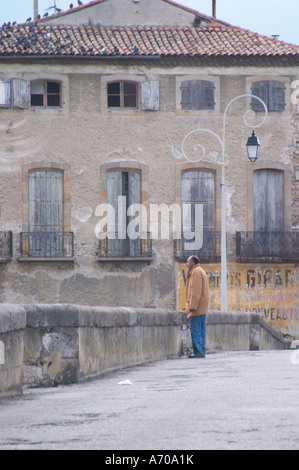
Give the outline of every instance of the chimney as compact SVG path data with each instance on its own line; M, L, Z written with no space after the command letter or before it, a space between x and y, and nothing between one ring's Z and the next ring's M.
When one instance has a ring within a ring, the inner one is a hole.
M212 0L212 17L215 18L216 18L216 0Z
M38 16L38 0L33 0L33 12L34 20L36 20Z

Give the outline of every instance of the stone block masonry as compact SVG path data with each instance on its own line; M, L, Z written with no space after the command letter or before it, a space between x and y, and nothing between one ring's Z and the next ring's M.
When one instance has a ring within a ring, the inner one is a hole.
M24 384L31 387L36 386L49 386L57 384L77 382L91 376L95 376L114 369L135 365L179 355L181 350L181 340L180 336L181 322L180 314L172 311L153 309L137 309L121 307L117 308L103 307L92 307L58 304L47 305L25 306L27 317L27 326L25 335L24 356Z
M98 376L106 372L118 369L179 356L188 353L191 348L190 331L186 313L171 310L117 307L94 307L64 304L12 305L3 303L0 307L0 398L21 394L24 388L50 386L80 382L87 378ZM287 347L284 337L268 325L259 315L239 312L220 313L211 311L207 317L207 352L215 350L229 350L240 351L266 349L283 349Z
M23 364L24 338L26 323L26 312L23 306L7 304L0 304L0 398L18 395L22 392L23 378Z

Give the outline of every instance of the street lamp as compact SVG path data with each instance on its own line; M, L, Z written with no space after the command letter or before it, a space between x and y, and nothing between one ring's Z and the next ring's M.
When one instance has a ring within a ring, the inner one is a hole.
M258 158L261 145L260 144L254 130L253 129L252 134L248 139L246 144L248 157L251 162L256 162Z
M260 124L253 126L248 123L247 118L248 114L256 114L251 110L247 110L243 116L243 120L246 126L252 129L257 128L263 125L267 118L268 113L266 105L262 99L256 96L249 94L245 94L236 97L229 102L224 112L223 121L223 136L221 141L219 136L210 130L204 129L197 129L188 133L184 138L181 145L181 151L185 159L193 163L197 163L203 159L205 155L205 148L200 144L195 145L193 148L194 151L201 150L201 157L197 160L193 160L188 157L184 151L184 144L190 135L199 132L203 132L211 134L217 139L221 146L222 152L222 179L221 183L222 195L221 226L221 287L221 311L226 312L228 308L227 303L227 265L226 242L226 195L225 172L225 146L226 116L231 105L236 101L242 98L249 98L258 100L263 106L265 113L264 118ZM260 145L253 129L251 136L248 139L246 144L248 157L251 162L255 162L259 155Z

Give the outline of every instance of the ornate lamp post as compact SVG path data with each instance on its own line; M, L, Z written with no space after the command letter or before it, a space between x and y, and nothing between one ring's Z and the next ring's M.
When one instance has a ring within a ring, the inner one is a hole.
M236 101L242 98L248 98L255 99L262 103L265 111L265 116L260 124L253 126L248 123L247 118L248 114L256 114L251 110L247 110L243 116L243 120L246 126L253 129L252 134L248 139L246 144L248 157L250 161L255 162L258 158L260 149L260 145L254 130L255 129L263 125L267 118L268 113L266 105L263 100L256 96L249 94L245 94L236 97L229 102L224 112L223 119L223 127L222 140L217 134L210 130L206 129L197 129L190 132L183 139L181 146L181 151L185 159L193 163L197 163L203 159L205 155L205 148L200 144L195 145L193 148L194 151L201 150L201 157L197 160L193 160L188 157L184 150L184 146L188 138L193 134L199 132L211 134L217 139L221 146L222 162L222 179L221 183L222 195L221 224L221 311L225 312L228 308L227 303L227 264L226 241L226 196L225 173L225 153L226 121L226 116L231 105Z

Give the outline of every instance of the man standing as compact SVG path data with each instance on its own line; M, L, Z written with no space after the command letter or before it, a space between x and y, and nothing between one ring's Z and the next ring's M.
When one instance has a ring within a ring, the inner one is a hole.
M209 280L207 275L200 265L198 257L192 256L187 259L188 273L186 284L186 304L187 318L190 318L190 324L191 336L194 352L195 353L189 356L191 358L205 358L206 326L206 315L208 311L210 302L209 284Z

